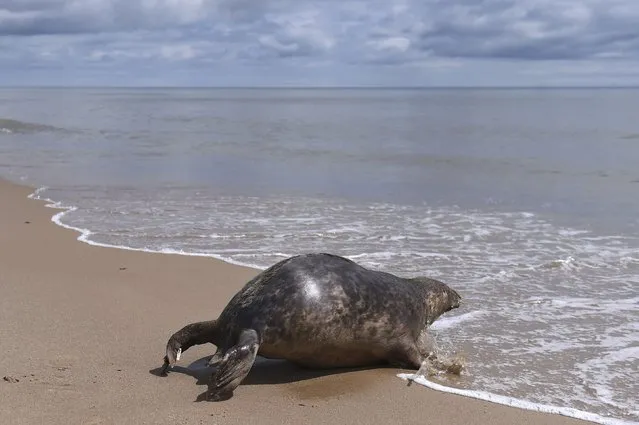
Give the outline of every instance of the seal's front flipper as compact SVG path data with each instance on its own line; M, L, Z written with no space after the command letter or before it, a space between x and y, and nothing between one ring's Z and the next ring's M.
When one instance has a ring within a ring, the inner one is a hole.
M212 321L198 322L187 325L171 336L167 343L166 350L166 354L164 358L164 365L162 369L162 374L166 374L169 368L173 366L179 360L182 353L194 345L198 345L208 343L214 343L217 328L215 319Z
M255 361L259 347L259 339L256 331L252 329L246 329L241 332L237 344L228 349L219 363L217 370L212 374L208 397L209 400L216 401L224 400L230 397L235 388L246 378Z

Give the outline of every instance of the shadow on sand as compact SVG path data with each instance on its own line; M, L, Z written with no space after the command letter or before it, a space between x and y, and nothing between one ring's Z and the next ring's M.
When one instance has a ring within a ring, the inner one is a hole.
M352 368L313 369L301 367L285 360L276 360L266 359L258 356L247 378L243 381L241 385L258 385L281 384L297 382L303 381L325 376L374 369L386 368L391 366L382 364L375 366ZM207 367L207 362L213 356L206 356L195 361L185 367L176 365L171 369L170 368L168 374L175 373L180 373L194 377L196 380L196 385L204 385L208 386L210 377L215 367ZM149 371L152 375L163 377L167 376L166 374L162 374L162 367L160 366ZM206 395L207 391L197 397L197 401L206 401Z

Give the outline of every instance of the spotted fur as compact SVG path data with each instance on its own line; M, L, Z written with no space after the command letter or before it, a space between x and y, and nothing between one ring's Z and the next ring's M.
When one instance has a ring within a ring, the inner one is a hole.
M167 345L166 366L175 364L175 354L178 347L184 351L193 345L208 342L217 346L216 360L227 376L233 376L232 387L216 388L216 372L212 376L213 398L219 399L219 391L231 392L248 373L255 356L249 354L257 347L257 355L269 358L285 359L303 366L317 368L352 367L388 363L418 369L430 352L424 334L428 326L444 313L459 306L461 298L458 293L443 283L426 277L404 278L388 273L368 269L346 258L325 253L294 256L277 263L250 280L230 301L216 320L188 325L173 335ZM233 352L234 366L243 370L242 376L229 375L224 355ZM242 342L239 335L251 330L252 340Z

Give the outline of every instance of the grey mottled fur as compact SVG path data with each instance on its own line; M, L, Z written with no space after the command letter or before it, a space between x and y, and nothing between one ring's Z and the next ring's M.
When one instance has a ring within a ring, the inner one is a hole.
M209 399L220 400L231 394L247 375L257 355L269 358L285 359L300 365L313 368L356 367L386 363L418 369L429 353L425 331L442 314L459 306L461 297L447 285L436 280L422 277L409 279L365 268L350 260L334 255L321 253L295 256L279 262L261 273L246 284L230 301L217 320L189 324L171 336L167 344L164 370L175 364L178 348L183 351L196 344L213 343L218 349L210 364L219 364L211 378Z

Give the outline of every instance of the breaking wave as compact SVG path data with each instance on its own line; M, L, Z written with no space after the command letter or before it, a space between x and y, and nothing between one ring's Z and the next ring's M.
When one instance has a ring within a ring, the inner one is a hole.
M31 133L42 132L58 131L62 129L56 127L47 125L28 122L21 121L12 119L0 118L0 133L17 134L27 134Z

